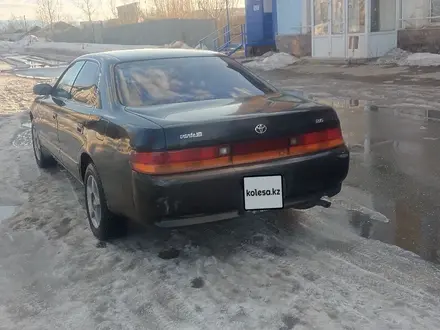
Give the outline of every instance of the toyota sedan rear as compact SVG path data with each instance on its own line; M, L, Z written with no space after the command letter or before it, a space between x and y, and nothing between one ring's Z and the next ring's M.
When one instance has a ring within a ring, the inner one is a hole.
M69 170L84 186L89 221L93 234L100 239L107 239L123 233L128 218L144 223L180 223L190 219L197 222L202 222L236 217L247 212L288 208L309 208L317 205L329 206L322 198L338 194L349 169L349 153L344 143L337 113L331 108L276 89L232 59L217 53L197 50L144 49L101 53L82 56L73 62L54 86L37 85L34 90L38 95L31 110L32 129L36 161L42 167L51 166L56 160Z

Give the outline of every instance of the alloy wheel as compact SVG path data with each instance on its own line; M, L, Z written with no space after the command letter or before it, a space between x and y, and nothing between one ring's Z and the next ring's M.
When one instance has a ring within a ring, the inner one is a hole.
M96 180L91 174L87 179L86 188L87 194L86 194L88 210L89 212L89 216L93 226L96 228L99 228L101 221L102 212L100 196L98 186Z

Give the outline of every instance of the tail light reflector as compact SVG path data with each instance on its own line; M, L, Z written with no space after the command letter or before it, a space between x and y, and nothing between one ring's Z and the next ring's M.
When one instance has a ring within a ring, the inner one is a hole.
M215 146L211 147L207 147L186 149L175 151L166 151L142 153L132 153L131 158L131 162L133 170L144 173L157 174L165 174L192 171L207 168L214 168L228 165L230 157L229 154L229 146Z
M185 149L174 151L167 151L140 153L133 152L131 156L131 162L133 170L138 172L152 174L168 174L188 172L234 165L243 164L294 156L302 155L330 149L344 144L344 142L340 128L333 128L321 131L309 133L294 137L235 143L237 144Z

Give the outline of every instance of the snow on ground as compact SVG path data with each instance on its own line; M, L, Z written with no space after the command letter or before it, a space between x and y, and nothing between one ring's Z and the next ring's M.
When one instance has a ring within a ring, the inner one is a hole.
M398 48L394 48L381 57L377 60L377 64L385 64L383 65L390 64L394 64L396 65L401 61L407 58L411 53Z
M23 37L23 38L16 42L16 44L23 46L28 46L33 43L39 42L39 38L33 35L27 35Z
M253 60L249 62L244 63L245 66L251 69L255 69L259 70L268 71L283 68L293 64L299 60L297 58L289 54L281 52L277 53L269 52L260 57L258 57Z
M100 52L124 49L153 48L163 47L170 48L183 48L187 49L191 47L181 41L177 41L160 46L154 45L128 45L108 44L86 43L49 42L31 38L34 36L29 36L16 42L4 42L0 43L0 49L14 50L21 51L24 47L28 51L51 50L55 51L59 50L82 53Z
M401 66L418 66L422 67L433 66L440 66L440 54L426 53L414 53L408 52L398 48L395 48L377 60L377 64L393 64Z
M16 45L15 43L10 41L6 41L0 40L0 52L3 51L8 51L15 45Z
M175 41L175 42L168 44L163 45L162 47L169 48L187 49L191 49L193 48L187 45L187 44L182 41Z
M440 54L424 53L416 53L409 55L406 59L402 59L399 63L399 65L406 66L440 66Z
M86 221L81 187L63 170L39 171L33 159L28 127L21 125L29 116L18 106L12 106L14 115L0 115L0 204L6 215L0 223L0 330L78 329L119 330L156 329L213 329L321 330L346 329L361 330L412 329L437 330L440 323L440 271L439 267L397 247L361 237L348 225L350 217L342 202L333 208L251 215L234 220L172 230L134 228L128 238L107 244L98 244L91 234ZM0 105L14 103L28 104L32 80L0 75ZM294 76L291 83L314 89L313 83L328 91L332 88L361 95L379 95L377 90L348 81L331 82L308 75L306 80ZM406 97L416 99L421 93L412 86ZM390 94L397 98L406 90L402 87L396 87ZM355 205L349 205L349 210L365 211ZM17 90L15 95L12 88L1 94L10 84ZM365 132L356 128L362 140ZM368 214L372 221L376 221L373 214Z

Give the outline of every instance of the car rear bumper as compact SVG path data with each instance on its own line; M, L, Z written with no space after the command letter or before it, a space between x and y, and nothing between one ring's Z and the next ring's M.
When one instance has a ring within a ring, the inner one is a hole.
M323 196L333 196L339 193L343 181L347 175L349 167L349 152L345 145L337 148L315 154L256 164L174 175L162 176L154 176L133 172L132 177L134 202L138 221L149 222L166 221L198 217L204 217L211 215L235 212L239 214L244 213L243 176L283 175L283 183L284 207L302 207L313 204Z

